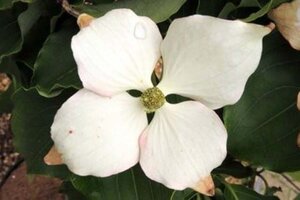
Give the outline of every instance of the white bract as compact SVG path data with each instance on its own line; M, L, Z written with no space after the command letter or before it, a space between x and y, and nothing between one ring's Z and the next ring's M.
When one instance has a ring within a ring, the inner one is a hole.
M90 175L104 177L118 173L128 169L139 162L143 170L148 177L165 185L170 188L181 190L188 187L195 188L198 182L210 175L211 171L222 163L226 155L226 145L227 135L225 127L213 109L217 109L227 105L234 104L241 97L247 80L257 67L260 59L262 48L262 38L270 32L269 28L257 25L244 23L240 21L229 21L206 16L196 15L174 20L171 24L164 41L155 23L148 18L135 15L130 9L119 9L108 12L104 17L93 20L90 25L82 29L72 40L72 50L78 66L79 75L84 87L65 102L56 114L51 130L53 140L57 149L62 155L62 159L72 172L81 175ZM154 104L158 101L162 104L155 108L155 116L148 126L144 103L140 98L134 98L125 91L133 89L137 89L145 93L153 86L150 78L156 64L161 56L164 64L162 81L153 90L162 92L164 96L158 98ZM178 94L195 100L175 104L171 104L165 101L164 97L170 94Z

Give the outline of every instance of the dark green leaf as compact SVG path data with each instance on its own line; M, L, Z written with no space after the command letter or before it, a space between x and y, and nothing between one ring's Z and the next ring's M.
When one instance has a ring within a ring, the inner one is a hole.
M38 53L43 44L47 37L50 33L50 23L52 16L59 14L61 9L55 1L49 0L39 0L34 3L29 5L27 10L19 16L19 22L21 29L22 27L23 43L22 50L19 52L17 57L18 61L24 63L28 68L32 69Z
M3 10L8 9L12 7L14 3L19 2L31 3L35 1L36 0L1 0L0 3L0 10Z
M247 18L243 19L242 20L246 22L250 22L255 20L265 15L272 9L276 7L282 3L290 1L291 0L269 0L269 2L268 2L261 7L257 12L253 13L249 16Z
M19 25L17 19L13 10L8 10L4 11L0 11L0 38L2 38L1 44L0 47L0 64L4 57L8 56L19 51L22 43L21 31L19 27Z
M197 10L197 13L200 14L214 16L218 16L224 7L227 2L226 0L208 0L210 1L204 0L200 0L197 2L199 2Z
M172 14L176 13L179 9L186 1L187 0L163 0L165 1L157 0L141 0L137 1L131 0L124 0L120 1L116 1L111 3L101 3L94 5L75 5L74 7L80 11L81 12L87 13L95 17L99 17L103 15L107 12L113 9L122 8L128 8L132 10L138 15L143 16L147 16L149 17L156 22L161 22L169 18Z
M291 0L241 0L239 4L237 5L233 4L232 2L228 2L223 9L219 15L220 17L225 18L241 19L241 17L243 21L248 22L254 21L264 16L272 9L276 7L282 3L290 1Z
M237 10L237 5L236 5L231 2L227 2L219 14L218 17L222 18L227 19L230 13L234 11L236 8Z
M66 181L62 183L61 193L65 194L68 198L68 200L89 200L86 197L77 190L74 187L70 181Z
M259 10L257 12L253 13L249 16L247 18L243 19L242 20L246 22L250 22L255 20L263 16L269 12L273 7L274 2L275 1L271 0Z
M235 185L225 184L225 186L224 195L226 200L278 200L280 199L274 196L264 196L259 194L254 191L253 190L241 185Z
M239 162L230 160L230 161L225 160L222 164L222 165L215 169L213 171L214 174L224 174L233 176L237 178L245 178L253 175L253 171L250 167L246 167L244 166L240 163Z
M25 39L25 49L21 53L20 59L24 61L30 68L30 64L37 54L35 46L41 46L40 44L45 38L45 34L47 35L49 33L50 19L46 20L51 16L58 13L60 9L56 3L51 0L39 0L39 1L29 4L27 10L25 5L21 4L16 4L11 10L0 11L0 37L6 39L2 41L0 47L0 62L5 57L19 52L22 48ZM37 30L39 31L37 35Z
M40 94L47 97L51 96L55 96L59 94L62 90L62 89L71 87L74 88L81 88L81 83L78 76L77 71L77 67L75 62L73 56L71 48L71 40L72 36L78 32L78 31L75 19L69 18L63 22L60 29L49 36L39 53L38 57L34 66L34 70L33 83L37 88Z
M225 107L224 118L228 133L228 149L230 154L239 159L248 161L254 164L263 166L267 169L279 172L284 171L294 171L300 169L300 152L296 142L300 126L300 113L296 105L297 95L300 89L300 81L299 77L300 71L300 55L299 51L293 50L287 42L282 38L277 31L267 36L264 41L264 47L260 64L256 72L252 75L248 81L243 95L236 105Z
M59 96L54 98L47 98L41 97L35 89L30 89L27 91L23 89L19 89L13 97L13 101L15 107L12 114L12 130L14 134L14 144L18 152L20 152L26 161L28 169L28 173L33 174L44 174L66 178L71 174L64 165L58 166L49 166L44 163L43 159L53 144L53 143L50 137L50 128L56 112L63 102L72 94L70 91L66 92Z
M297 197L296 196L294 200L300 200L300 195L299 193Z
M197 198L196 196L199 194L195 191L191 189L185 189L187 190L179 191L173 191L172 196L171 194L170 200L191 200Z
M49 26L49 20L45 18L40 18L38 21L26 36L24 39L23 46L22 50L18 53L17 58L17 59L25 65L32 70L38 53L48 35L50 31Z
M265 195L270 195L271 196L275 194L277 192L282 192L282 191L281 187L277 187L273 186L271 187L266 187Z
M89 176L86 177L74 176L71 180L75 188L87 196L89 200L120 200L124 199L137 200L169 200L171 196L173 191L164 187L164 186L151 180L146 177L139 166L136 166L131 169L119 174L105 178L100 178Z
M297 171L295 172L286 173L291 177L292 177L293 180L300 182L300 171Z
M20 51L24 42L24 38L31 29L40 18L43 15L45 15L45 9L48 4L44 3L48 1L41 0L29 5L27 9L23 12L23 6L14 6L14 8L10 10L0 11L0 38L6 38L1 41L0 50L0 62L5 57L16 53ZM52 8L51 9L47 7L50 11Z
M14 86L12 83L7 90L3 92L0 92L0 113L10 113L12 111L13 105L12 100L11 102L11 97L14 91Z
M215 194L214 198L215 196L214 200L225 200L224 194L223 193L221 189L217 188L216 189Z

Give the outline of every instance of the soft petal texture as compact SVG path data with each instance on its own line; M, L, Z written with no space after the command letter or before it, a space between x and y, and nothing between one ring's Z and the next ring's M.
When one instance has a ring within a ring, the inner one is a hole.
M165 94L173 93L192 98L200 101L210 108L215 109L231 104L236 103L242 94L248 77L254 72L258 65L261 56L262 48L262 40L263 36L269 33L270 29L259 25L249 24L239 21L232 21L215 18L207 16L195 15L189 17L178 19L173 21L162 44L161 48L164 65L163 76L162 81L159 86Z
M152 179L163 184L168 187L173 189L180 190L187 188L187 187L194 188L198 187L199 180L204 179L208 176L213 169L220 165L226 156L226 148L227 134L223 124L215 112L198 102L192 101L188 101L177 104L171 104L167 103L157 111L151 123L141 136L140 141L141 152L140 163L142 168L147 176Z
M281 4L280 6L270 11L269 16L276 24L278 29L281 33L294 49L299 50L300 50L300 0L294 0L294 1Z
M123 93L113 97L102 97L83 88L66 101L58 111L55 117L51 130L51 135L57 149L62 155L62 160L69 168L73 172L80 175L91 175L103 177L118 173L128 169L138 162L139 150L138 138L147 125L147 119L140 102L139 99L131 97L128 93Z
M118 9L109 12L103 17L93 20L88 27L81 29L79 33L73 37L71 45L74 57L78 66L78 71L80 78L83 83L84 87L102 95L108 96L131 89L143 90L152 87L151 79L151 75L157 62L160 57L160 46L162 38L156 24L147 17L140 17L134 14L131 10L125 9Z

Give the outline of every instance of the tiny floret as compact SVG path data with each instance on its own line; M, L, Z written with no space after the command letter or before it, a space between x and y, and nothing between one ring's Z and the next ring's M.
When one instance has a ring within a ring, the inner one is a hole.
M153 88L148 88L148 89L144 91L140 98L141 98L141 101L144 107L146 112L149 113L154 112L162 106L164 105L165 101L165 97L163 93L160 89L156 87L151 87Z

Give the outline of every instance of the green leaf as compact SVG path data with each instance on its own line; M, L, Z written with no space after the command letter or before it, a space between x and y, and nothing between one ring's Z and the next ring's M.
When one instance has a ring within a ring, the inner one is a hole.
M264 16L272 9L285 2L289 2L291 0L241 0L239 4L237 5L230 2L227 3L219 15L220 17L225 18L240 19L246 22L249 22L254 21Z
M295 171L297 172L292 172L286 173L291 177L292 177L293 180L300 182L300 171Z
M271 196L278 192L282 192L282 191L281 187L278 187L272 186L270 187L266 187L265 190L265 195L270 195Z
M0 64L4 57L8 56L19 51L20 49L21 43L22 45L21 31L18 24L17 17L15 16L15 12L12 10L8 10L4 11L0 11L0 38L2 38L0 48Z
M0 10L3 10L8 9L12 7L14 3L18 2L31 3L35 1L36 0L1 0L0 3Z
M2 92L0 92L0 113L10 113L12 111L13 105L12 100L11 102L11 97L14 91L14 87L13 82L6 91Z
M20 59L24 61L30 68L30 58L32 63L32 61L35 57L37 53L35 47L39 45L45 38L45 34L49 34L50 19L46 20L51 16L58 13L60 9L56 3L51 0L40 0L28 5L27 10L25 5L21 4L16 4L11 10L0 11L0 37L6 39L1 41L0 50L0 63L3 58L21 51L25 39L25 48L20 54ZM37 34L37 29L39 29L39 34Z
M95 17L99 17L104 15L107 12L113 9L122 8L128 8L134 11L137 15L150 17L153 20L158 23L164 21L179 10L182 5L187 1L185 0L162 0L164 1L158 0L137 0L139 1L131 0L123 0L121 1L117 1L110 3L101 3L93 5L74 5L75 9L79 10L80 12L87 13Z
M253 175L253 171L250 167L246 167L244 166L240 163L236 161L228 160L226 159L222 164L222 165L217 168L213 170L213 174L224 174L233 176L237 178L244 178L249 177Z
M29 5L27 9L23 12L23 5L14 6L11 10L0 11L0 38L4 38L6 39L1 41L0 50L0 64L4 57L17 53L21 50L24 40L24 38L31 29L40 18L43 15L45 15L45 10L47 5L46 2L41 0ZM47 8L50 10L49 5Z
M269 12L273 7L274 1L272 0L270 0L267 4L263 6L260 10L256 12L251 14L251 15L244 19L241 19L246 22L250 22L255 20L263 16Z
M82 177L74 175L71 181L76 189L86 195L89 200L119 200L123 199L134 200L169 200L171 196L173 191L164 187L164 186L151 180L146 177L139 166L136 166L122 173L112 176L105 178L99 178L90 176Z
M253 190L241 185L235 185L225 184L225 186L224 195L226 200L278 200L280 199L274 196L264 196L259 194L254 191Z
M37 88L39 92L42 96L51 97L55 96L61 93L64 88L70 88L70 87L78 89L82 87L77 72L77 67L75 62L73 56L71 48L71 39L78 31L77 25L75 19L69 18L63 22L59 30L49 35L38 55L36 62L34 66L34 75L32 81Z
M57 97L53 98L45 98L40 96L34 88L28 90L20 89L17 91L13 97L13 102L15 107L12 114L12 130L14 134L14 144L18 152L20 152L27 162L28 173L33 174L44 174L66 178L71 175L65 165L55 166L49 166L44 163L43 159L53 144L53 143L50 137L50 128L57 110L62 104L73 92L68 91Z
M265 15L272 9L276 7L282 3L291 1L289 0L269 0L269 2L265 4L256 12L251 14L251 15L244 19L241 19L246 22L250 22L255 20Z
M170 200L191 200L197 198L196 196L200 193L198 193L195 191L191 189L186 189L182 191L173 191L172 196L171 194Z
M198 4L197 13L200 14L214 16L218 16L226 4L228 2L225 0L208 0L210 1L204 0L198 0Z
M231 12L233 12L236 8L237 10L237 5L233 4L232 2L228 2L228 4L227 2L221 11L218 16L220 18L227 19Z
M74 187L70 181L65 181L64 183L63 181L62 187L60 191L64 194L67 195L68 198L66 199L71 200L89 200L86 197L77 190Z
M21 62L32 70L35 61L39 51L47 37L50 33L50 23L52 16L56 15L62 10L55 1L49 0L39 0L34 3L29 5L27 10L19 16L18 20L21 28L23 29L22 33L23 37L23 41L22 50L18 53L17 58L19 62Z
M294 200L300 200L300 194L298 194L297 197L296 196Z
M300 89L300 81L299 77L300 71L300 56L299 51L293 50L277 31L264 38L264 46L261 61L255 73L251 76L246 85L244 93L241 98L235 105L226 107L224 111L224 118L228 133L228 150L230 154L239 159L248 161L253 164L260 165L267 169L279 172L286 171L294 171L300 169L300 152L296 142L300 126L300 113L296 105L297 95Z
M226 19L228 18L232 19L231 18L235 19L240 17L239 16L235 16L233 17L230 15L238 10L238 9L246 7L259 7L259 4L257 0L242 0L238 2L227 1L227 2L219 14L218 17Z

